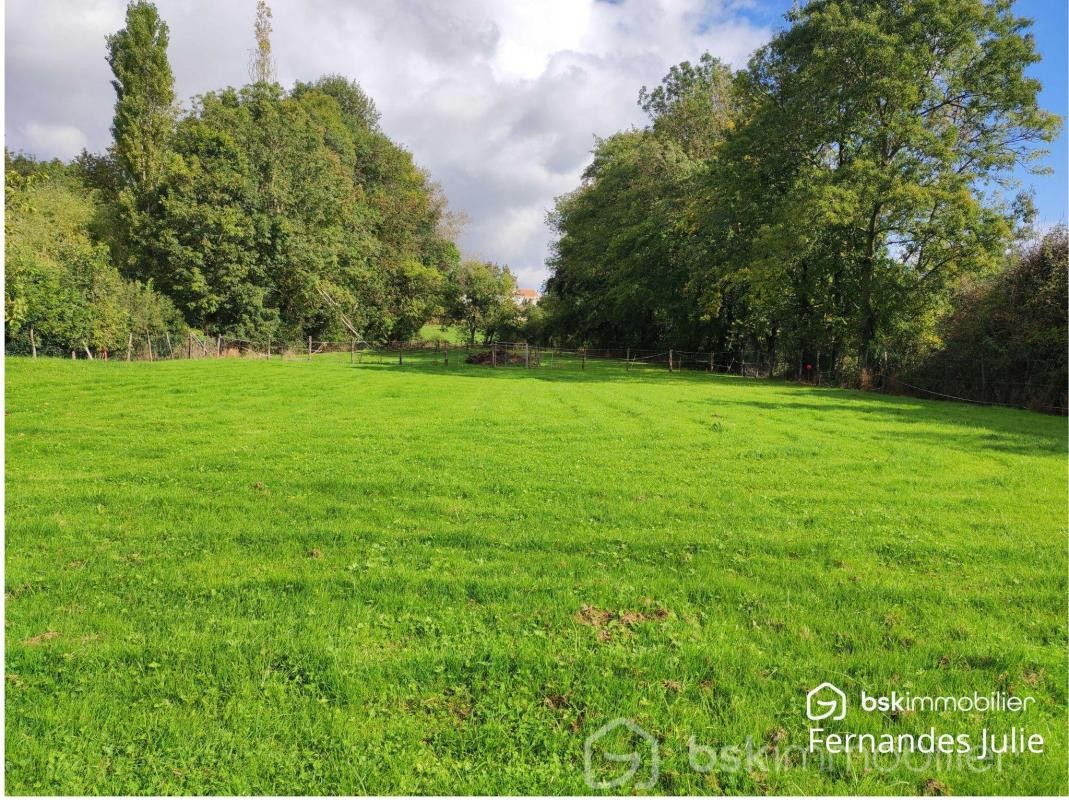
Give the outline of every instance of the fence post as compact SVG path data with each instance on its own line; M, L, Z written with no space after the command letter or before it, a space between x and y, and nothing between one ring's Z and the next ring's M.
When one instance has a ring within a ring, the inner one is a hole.
M399 340L398 345L399 352L398 361L399 366L403 366L403 347L404 343Z
M192 333L190 330L187 334L187 359L192 359Z
M350 358L350 365L354 364L355 358L355 343L356 345L355 339L351 339Z
M492 367L496 368L497 363L496 356L496 344L492 344Z
M71 358L72 360L76 360L76 354L75 350L72 350L71 353Z
M174 350L170 338L169 334L169 330L165 328L165 338L167 346L169 356L173 356Z
M221 358L222 348L222 336L217 334L217 351L216 356Z
M529 343L525 343L525 356L526 368L530 369L530 354Z
M585 370L587 357L587 349L584 347L582 351L582 369Z
M272 351L272 337L273 336L269 335L267 341L267 360L270 360Z
M674 350L670 349L668 355L668 367L670 372L673 372L673 351Z
M710 352L709 361L709 371L711 374L714 370L714 354Z
M444 364L447 365L449 364L449 357L448 352L449 354L448 340L444 344Z
M32 356L35 360L37 357L37 351L35 339L35 335L33 327L30 327L29 332L31 346L32 352Z
M151 336L150 334L145 336L148 344L148 352L150 361L154 361L154 355L152 345Z
M128 335L128 342L126 354L126 360L127 362L131 361L132 353L132 344L133 336L131 331Z
M310 335L308 338L307 353L308 353L307 357L308 361L311 361L312 353L312 338Z

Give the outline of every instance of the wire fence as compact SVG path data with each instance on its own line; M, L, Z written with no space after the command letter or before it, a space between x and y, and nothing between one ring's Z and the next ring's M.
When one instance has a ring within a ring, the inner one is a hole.
M448 366L466 364L497 368L547 369L584 371L590 368L611 366L622 375L633 371L675 373L706 373L759 378L788 378L812 386L857 385L856 377L845 377L842 370L831 369L817 356L813 364L801 363L786 376L782 366L767 359L741 359L734 353L669 349L656 350L626 347L610 348L565 348L532 344L526 342L452 343L441 339L371 344L360 340L318 340L312 337L301 340L252 340L221 336L208 336L192 330L180 336L169 332L128 335L124 348L95 350L84 344L72 348L40 343L31 329L23 335L6 339L5 352L9 355L101 360L150 361L233 358L291 361L323 360L323 356L354 365L403 365L407 362ZM951 400L975 404L1021 408L1066 414L1066 403L1024 403L1002 402L993 399L1020 396L1020 384L986 385L985 397L959 395L912 383L892 374L884 377L883 392Z

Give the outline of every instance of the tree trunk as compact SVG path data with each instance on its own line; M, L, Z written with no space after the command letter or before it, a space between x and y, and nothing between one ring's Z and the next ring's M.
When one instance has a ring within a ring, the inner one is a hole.
M877 322L876 312L872 303L872 296L875 262L876 238L876 225L880 209L878 205L873 207L866 232L865 247L861 265L858 305L859 309L859 355L862 385L867 388L866 384L874 385L878 377L879 363L874 346L876 336Z

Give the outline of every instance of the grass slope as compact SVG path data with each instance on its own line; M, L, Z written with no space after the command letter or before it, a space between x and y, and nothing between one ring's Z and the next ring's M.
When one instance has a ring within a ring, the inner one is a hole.
M582 741L606 721L627 716L660 738L662 765L655 792L1066 792L1066 420L1049 416L729 378L608 367L492 370L408 356L404 367L326 356L310 364L231 360L135 364L7 359L6 780L9 793L585 792ZM1004 689L1038 698L1025 716L958 714L877 715L851 708L845 728L877 732L1006 730L1015 722L1047 737L1047 753L1006 758L999 773L925 764L867 770L841 762L761 761L766 746L807 747L804 693L823 680L876 693L967 694ZM755 742L756 761L699 773L687 766L689 737L708 747Z

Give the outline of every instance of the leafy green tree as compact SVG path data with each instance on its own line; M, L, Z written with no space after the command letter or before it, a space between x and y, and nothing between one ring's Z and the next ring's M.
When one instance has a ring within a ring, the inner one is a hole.
M1069 278L1069 233L1060 225L1038 240L1026 243L1014 252L1003 269L990 276L966 280L955 290L950 312L936 323L937 343L904 371L904 382L929 390L991 402L1033 406L1045 410L1066 409L1069 378L1066 295Z
M32 160L8 155L6 172L5 263L5 326L9 340L18 341L21 350L29 350L28 330L32 327L38 347L67 350L114 350L125 345L129 333L159 333L181 330L181 322L172 304L150 287L123 281L109 259L107 247L93 239L91 227L98 203L95 192L82 184L75 169L68 169L56 162L34 166Z
M107 38L107 61L114 74L112 85L116 93L115 113L112 127L115 154L127 186L142 190L152 187L164 166L169 138L175 115L174 79L167 56L169 34L154 5L144 0L133 0L126 8L126 27Z
M576 343L697 346L708 337L708 318L701 306L704 299L692 265L704 255L693 235L700 177L708 172L733 121L734 98L729 69L706 53L696 66L687 62L672 68L659 87L641 90L639 101L652 120L648 129L623 132L597 142L592 163L583 174L583 184L574 192L559 199L548 221L559 235L548 264L554 272L547 285L553 311L547 325L555 334Z
M467 260L457 266L450 274L445 291L445 312L450 322L463 326L470 344L475 343L477 333L482 330L488 344L515 318L515 305L513 297L516 287L515 278L507 268L485 261Z
M1039 59L1024 21L1014 16L1009 2L873 3L858 0L826 0L792 12L792 25L753 57L746 83L756 109L741 136L758 147L736 154L740 162L752 164L765 176L761 236L752 238L750 252L767 264L789 253L792 273L809 269L824 286L833 284L845 307L833 310L851 319L853 344L863 371L875 371L896 330L937 306L959 276L989 267L997 259L1012 229L1011 210L987 190L1004 182L1010 169L1035 157L1035 145L1052 138L1059 120L1037 106L1038 82L1025 75L1025 68Z

